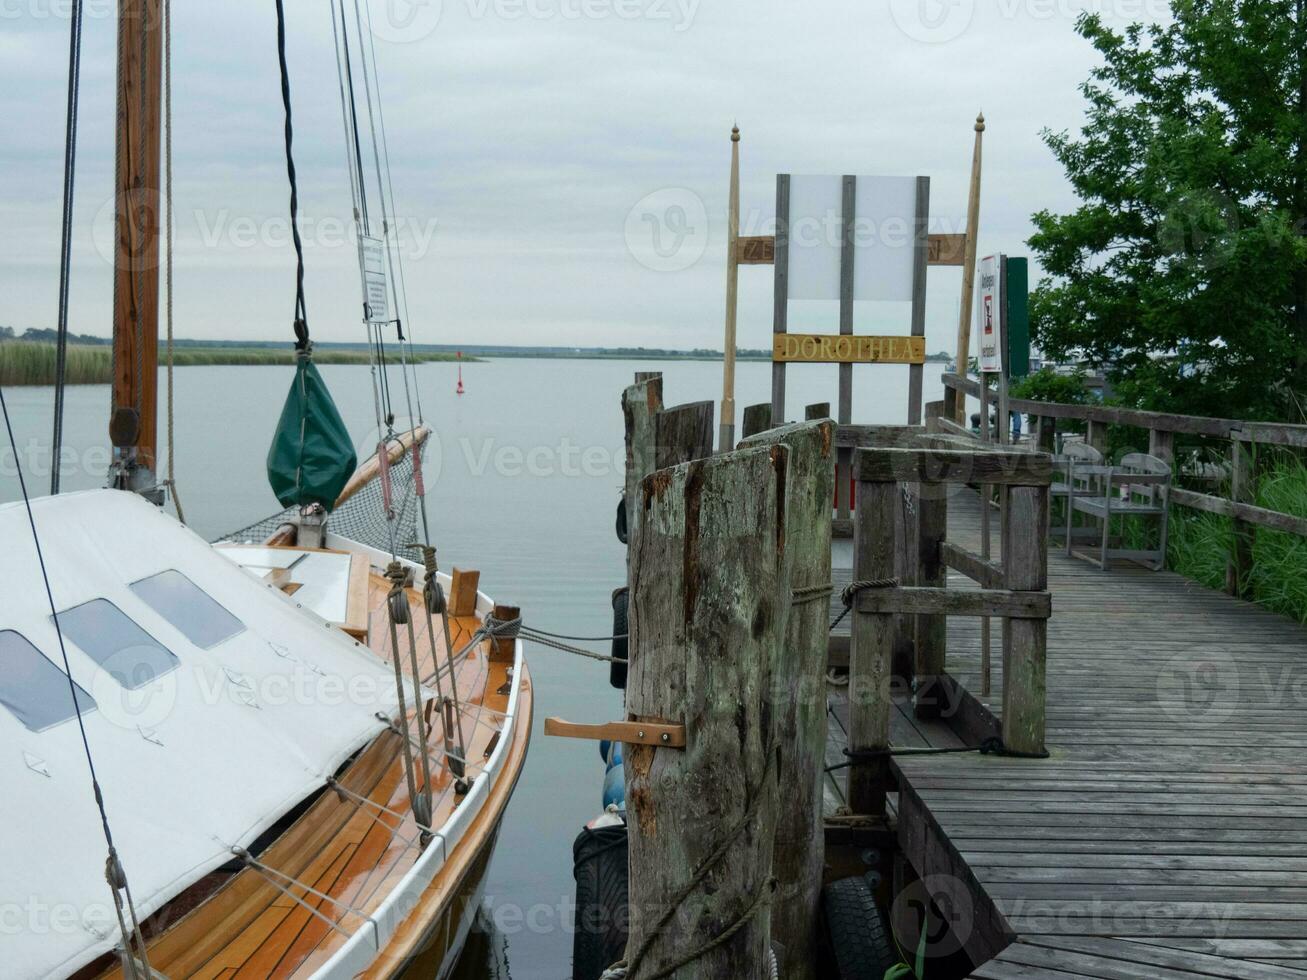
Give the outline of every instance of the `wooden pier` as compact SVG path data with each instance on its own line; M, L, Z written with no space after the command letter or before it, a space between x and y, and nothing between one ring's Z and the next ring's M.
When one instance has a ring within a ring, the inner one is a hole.
M1049 555L1049 586L1054 602L1047 653L1047 760L1010 759L971 753L894 757L891 766L899 782L897 833L907 862L935 890L953 889L954 915L970 910L965 946L978 967L976 977L1290 977L1307 971L1307 627L1171 574L1123 564L1108 574L1054 549ZM949 620L948 668L968 691L980 691L978 619ZM892 727L892 742L903 747L956 747L964 742L943 722L921 723L900 703ZM978 551L980 499L968 490L949 499L949 538ZM848 712L838 695L832 703L831 762L837 761ZM832 775L827 784L827 806L842 804L842 781ZM993 690L1001 690L1001 664L996 661ZM1002 704L995 698L986 708L1000 717ZM970 584L954 575L951 588Z
M953 399L926 407L926 426L834 426L815 405L807 422L774 428L748 413L741 449L709 457L710 403L663 409L659 382L641 380L624 394L629 456L627 522L632 532L632 679L625 723L643 728L627 774L632 880L631 976L662 968L682 980L709 976L822 975L818 888L855 877L874 889L906 963L923 956L931 977L1264 978L1307 975L1307 627L1174 574L1119 560L1106 571L1050 544L1050 499L1062 493L1050 455L1052 411L1022 448L986 444L953 422ZM1225 429L1237 461L1250 440L1300 447L1307 427ZM1166 472L1173 447L1164 426L1194 423L1135 412L1125 424L1157 423L1148 443ZM1294 530L1299 519L1233 501L1229 513L1244 525ZM856 484L847 521L827 510L837 460ZM1221 498L1169 487L1169 474L1144 483L1175 495L1175 504L1219 511ZM831 566L811 550L836 532ZM647 738L654 727L680 737L663 748ZM1105 432L1091 415L1090 442Z

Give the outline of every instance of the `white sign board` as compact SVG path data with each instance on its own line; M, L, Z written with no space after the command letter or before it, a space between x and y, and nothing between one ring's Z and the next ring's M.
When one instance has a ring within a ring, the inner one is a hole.
M989 255L980 260L978 271L978 299L975 315L976 319L975 332L979 339L979 368L982 373L1003 373L1003 351L1005 347L1001 266L1003 257L996 255Z
M857 176L852 233L854 247L853 300L906 301L912 300L917 190L915 177ZM797 300L840 300L843 181L841 176L794 175L790 178L788 237L788 297Z
M385 244L383 240L370 237L362 237L362 253L364 272L364 301L369 322L386 322L390 319L388 307Z

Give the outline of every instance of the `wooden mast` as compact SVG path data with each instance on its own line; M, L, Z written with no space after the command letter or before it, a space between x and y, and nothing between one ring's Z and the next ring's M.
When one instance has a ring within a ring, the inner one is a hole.
M135 447L136 463L153 471L156 465L160 193L160 108L162 57L161 0L119 0L115 203L115 233L111 439L123 458Z
M970 333L973 305L974 279L977 256L977 242L979 218L982 153L982 140L985 129L984 117L982 112L976 118L972 167L968 201L967 227L964 253L961 297L955 369L956 376L963 378L967 377L970 349ZM966 425L966 397L958 397L956 405L956 416L954 420L959 424Z
M723 392L719 431L719 452L729 452L734 446L735 410L734 388L735 376L737 303L738 287L739 183L739 148L740 132L737 126L733 126L731 137L732 154L729 191L726 295Z

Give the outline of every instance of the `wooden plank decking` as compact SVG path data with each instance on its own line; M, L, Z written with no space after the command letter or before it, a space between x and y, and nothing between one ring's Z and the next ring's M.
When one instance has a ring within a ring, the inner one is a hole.
M962 754L896 757L900 840L918 875L940 877L957 902L955 922L972 933L966 944L981 977L1307 977L1307 627L1171 574L1121 564L1108 573L1056 550L1049 555L1049 587L1054 600L1048 640L1047 761ZM955 619L949 622L948 670L971 692L979 692L979 620ZM979 499L968 490L950 499L949 539L974 549L979 547ZM902 710L892 738L896 744L945 744L937 726L909 726ZM1001 713L1001 623L993 623L992 713ZM832 759L839 754L842 724L832 724ZM842 722L838 698L833 700L834 721ZM951 574L949 587L969 587Z

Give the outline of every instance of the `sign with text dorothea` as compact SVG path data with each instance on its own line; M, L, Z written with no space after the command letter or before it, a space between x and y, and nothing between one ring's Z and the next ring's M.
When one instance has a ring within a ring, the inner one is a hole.
M773 362L922 364L925 360L925 338L916 336L875 336L792 334L774 335Z
M999 373L1003 372L1002 353L1004 348L1003 333L1004 328L1001 259L1000 255L989 255L980 260L978 271L978 300L975 314L976 320L975 331L979 339L979 370L983 373Z

